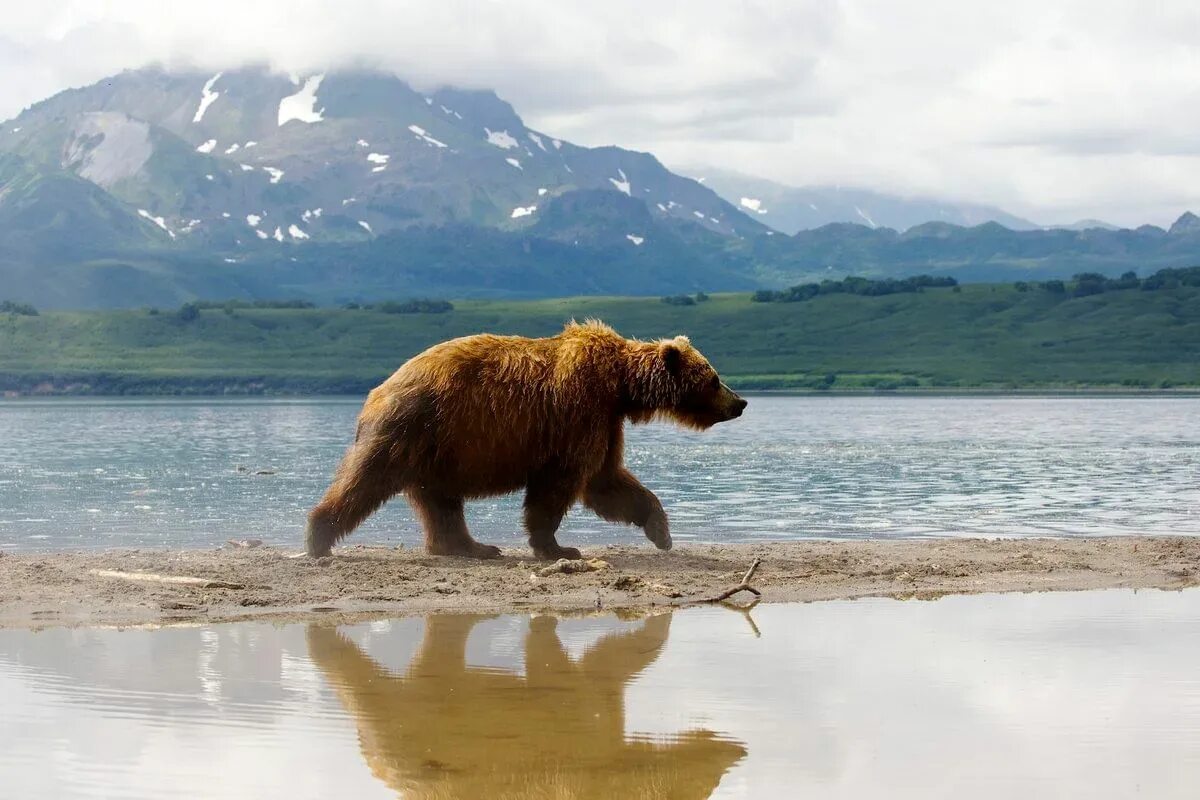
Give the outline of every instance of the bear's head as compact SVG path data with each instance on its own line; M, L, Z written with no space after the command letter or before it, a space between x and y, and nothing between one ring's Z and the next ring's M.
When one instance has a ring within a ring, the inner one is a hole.
M748 403L722 382L717 372L684 335L671 339L640 344L639 356L631 379L630 394L633 404L629 417L634 422L645 422L656 417L668 418L685 426L703 430L716 424L740 417Z

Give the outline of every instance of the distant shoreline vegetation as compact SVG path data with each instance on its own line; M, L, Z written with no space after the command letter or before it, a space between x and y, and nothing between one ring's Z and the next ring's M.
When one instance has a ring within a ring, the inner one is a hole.
M920 292L927 288L938 288L955 287L959 284L954 277L935 277L927 275L919 275L910 278L873 280L859 277L850 277L840 280L826 280L819 283L810 283L802 284L778 291L766 290L759 290L750 297L753 302L802 302L822 295L839 294L848 294L864 296L882 296L900 293Z
M10 314L24 316L38 316L39 312L34 306L30 304L5 300L0 302L0 314Z
M1040 281L1017 281L1012 286L1019 292L1041 290L1056 294L1069 294L1074 297L1083 297L1113 291L1137 289L1149 291L1182 287L1200 287L1200 267L1165 268L1142 280L1131 270L1116 278L1109 278L1099 273L1089 272L1075 274L1070 281L1054 280ZM910 278L875 280L857 277L802 284L782 290L758 290L751 297L752 302L803 302L822 295L843 294L874 296L920 292L928 288L959 288L959 282L952 277L919 275ZM662 302L672 302L675 298L664 298Z
M284 300L247 300L232 299L223 301L194 301L183 304L175 313L177 317L185 321L193 321L199 317L199 312L206 310L221 310L228 314L241 310L286 309L290 310L303 309L317 309L317 305L310 301L296 299ZM376 303L362 303L352 302L341 305L342 310L352 310L373 311L391 314L439 314L451 311L455 308L450 301L439 299L414 299L403 301L384 301ZM145 311L153 317L162 313L158 307L150 307ZM0 303L0 313L5 309Z
M377 384L409 358L437 342L481 332L538 337L556 335L568 319L601 318L625 336L647 339L688 334L732 386L743 389L860 392L1179 391L1200 388L1200 268L1164 269L1146 278L1079 273L1073 280L956 285L930 277L903 282L855 280L833 281L774 295L785 299L756 303L751 293L683 294L660 297L589 296L535 300L408 299L320 308L305 300L191 302L175 309L30 312L14 303L0 317L0 392L12 395L250 395L359 394Z

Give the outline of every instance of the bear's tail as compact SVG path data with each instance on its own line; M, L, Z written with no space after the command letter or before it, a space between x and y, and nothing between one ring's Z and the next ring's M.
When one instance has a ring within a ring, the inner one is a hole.
M327 556L336 542L350 533L400 489L388 467L388 449L385 443L362 439L351 447L343 460L331 485L321 500L309 514L305 540L305 550L310 557Z

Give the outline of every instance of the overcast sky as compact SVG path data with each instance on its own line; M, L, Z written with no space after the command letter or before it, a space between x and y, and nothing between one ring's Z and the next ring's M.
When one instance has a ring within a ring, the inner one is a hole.
M1093 216L1119 224L1168 223L1189 206L1200 212L1200 3L1184 1L964 0L787 0L748 2L729 0L567 2L329 0L164 2L160 0L43 0L37 3L5 3L0 28L0 117L65 87L87 84L113 72L154 62L214 69L255 61L298 73L353 64L386 68L426 89L442 84L493 89L514 105L530 126L584 145L612 144L653 152L670 166L709 164L796 184L838 184L994 204L1046 224Z

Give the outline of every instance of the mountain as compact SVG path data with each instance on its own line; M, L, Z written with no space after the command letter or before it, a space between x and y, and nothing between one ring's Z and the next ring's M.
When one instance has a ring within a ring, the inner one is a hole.
M961 281L995 281L1063 279L1080 272L1096 272L1113 277L1130 270L1144 275L1160 268L1200 265L1200 218L1187 211L1167 230L1147 224L1134 229L1089 228L1084 230L1050 229L1015 231L993 222L967 227L932 221L903 231L839 223L797 233L794 237L766 236L753 240L751 261L758 266L760 279L765 283L789 283L855 274L867 277L898 277L923 273L951 275Z
M777 231L791 234L835 223L856 223L872 228L890 228L901 231L929 221L950 223L969 227L993 221L1013 230L1033 230L1040 226L991 206L947 202L929 198L904 197L860 189L824 186L795 187L735 172L708 168L689 170L722 197Z
M612 147L584 148L528 128L509 105L490 92L443 89L426 96L393 76L367 72L345 72L292 78L253 68L207 75L146 69L129 71L85 88L66 91L31 107L2 128L0 152L19 156L33 168L87 180L141 215L144 225L168 249L199 245L236 251L310 241L363 241L402 227L464 223L515 230L532 224L550 199L576 189L609 189L646 202L657 219L685 219L727 236L756 233L761 226L696 182L669 172L653 156Z
M1045 226L1049 229L1059 229L1076 231L1080 231L1092 229L1102 229L1112 231L1121 229L1119 227L1101 220L1093 219L1083 219L1072 223L1060 225L1053 225Z
M672 173L652 155L614 147L584 148L527 127L511 106L490 92L443 88L426 95L393 76L361 71L290 77L251 68L208 74L142 69L57 94L0 126L0 298L51 308L174 306L198 298L297 298L327 304L421 297L539 297L590 294L656 295L777 288L827 277L901 277L921 273L949 274L963 281L1064 278L1082 270L1114 274L1200 264L1200 218L1187 213L1170 228L1015 230L992 221L978 225L926 220L919 202L845 190L825 190L826 212L840 202L869 225L837 222L787 235L779 233L781 210L806 191L763 182L738 184L737 207L700 182ZM941 205L941 215L970 223L989 209ZM994 212L1010 225L1028 228L1028 222ZM728 192L718 172L708 182Z

